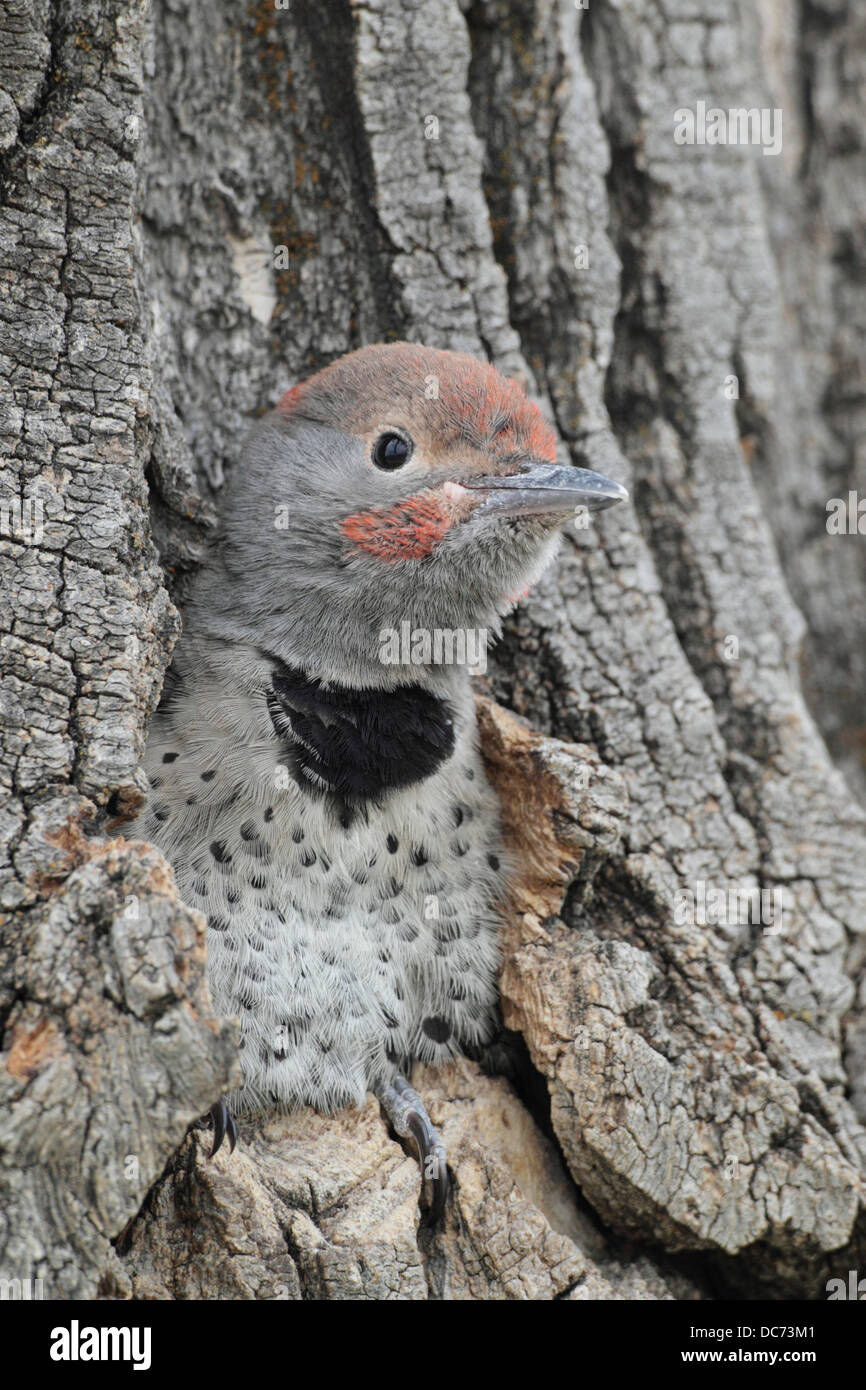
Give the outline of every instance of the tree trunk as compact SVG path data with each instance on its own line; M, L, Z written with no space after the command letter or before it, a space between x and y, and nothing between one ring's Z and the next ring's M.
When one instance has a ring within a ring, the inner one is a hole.
M613 0L346 0L189 4L184 0L8 0L0 40L2 473L4 851L0 961L0 1278L41 1279L47 1298L567 1298L824 1297L827 1279L863 1264L866 1081L866 816L857 800L866 790L866 549L860 536L827 533L826 503L863 485L864 353L864 17L855 0L810 3ZM454 1169L454 1196L442 1233L419 1225L417 1161L389 1137L376 1105L328 1119L309 1111L244 1127L237 1152L208 1160L209 1135L187 1128L232 1083L235 1026L214 1017L204 981L204 920L181 902L158 852L114 837L144 797L139 758L178 630L185 588L212 530L223 475L235 465L247 419L323 363L362 343L394 337L472 351L526 382L569 445L630 486L633 501L566 539L559 563L511 620L478 698L485 753L520 865L501 985L506 1024L525 1040L526 1067L514 1083L467 1062L421 1079ZM675 112L697 104L782 110L783 149L675 143ZM752 888L785 910L749 923L732 896Z

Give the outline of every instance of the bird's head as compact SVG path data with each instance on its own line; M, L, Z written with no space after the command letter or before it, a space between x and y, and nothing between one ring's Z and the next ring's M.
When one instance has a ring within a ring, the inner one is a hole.
M367 346L340 359L293 389L255 426L226 492L221 550L222 579L207 595L238 635L317 675L366 685L418 680L417 664L403 673L382 667L383 633L406 631L497 631L501 617L538 576L554 553L560 527L578 512L592 513L627 497L625 489L593 471L556 464L556 433L518 385L469 355L402 343Z

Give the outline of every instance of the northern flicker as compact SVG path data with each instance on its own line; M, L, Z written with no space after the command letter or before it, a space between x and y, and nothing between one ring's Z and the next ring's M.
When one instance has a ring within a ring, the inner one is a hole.
M415 1139L437 1217L448 1191L444 1149L420 1098L403 1075L417 1058L435 1063L486 1044L495 1026L499 926L508 873L496 799L480 760L469 672L504 616L552 558L563 522L624 499L625 488L587 469L557 465L555 432L516 384L470 356L397 342L354 351L292 390L255 425L225 491L222 530L185 609L183 635L146 743L149 804L127 833L152 840L171 862L181 895L207 916L208 979L216 1012L239 1016L243 1087L213 1108L214 1153L227 1132L234 1147L234 1114L307 1104L327 1112L378 1096L398 1135Z

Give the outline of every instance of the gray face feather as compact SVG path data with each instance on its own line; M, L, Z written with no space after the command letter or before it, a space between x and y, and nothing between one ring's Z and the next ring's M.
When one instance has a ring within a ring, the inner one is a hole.
M203 573L194 600L196 627L204 615L219 635L269 649L294 666L355 684L375 684L396 674L381 663L382 633L408 621L412 629L497 629L512 593L527 586L554 548L550 524L491 519L456 522L429 554L420 559L385 560L349 543L339 527L342 520L373 509L390 508L421 490L425 479L372 473L363 442L318 425L270 417L256 427L225 501L223 540L213 569ZM417 670L404 677L417 680Z
M277 654L292 666L364 687L418 680L420 671L381 663L383 633L400 629L496 632L515 595L531 584L555 552L559 527L573 511L576 497L561 485L561 476L579 471L548 467L555 454L554 433L519 389L488 366L462 355L401 344L366 348L343 359L289 394L288 405L269 414L254 427L225 495L223 535L210 566L200 575L186 627ZM541 464L558 480L562 504L519 508L511 474ZM394 430L411 443L411 455L404 465L389 471L374 464L376 440ZM476 482L503 475L511 487L494 507ZM431 379L439 394L429 399ZM427 672L434 683L443 673Z

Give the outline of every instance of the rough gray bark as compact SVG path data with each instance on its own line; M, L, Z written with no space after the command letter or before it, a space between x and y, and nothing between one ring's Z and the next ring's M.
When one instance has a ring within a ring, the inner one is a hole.
M820 729L861 789L866 591L862 538L826 536L824 502L856 486L863 401L863 113L853 95L865 52L854 2L715 6L710 0L635 0L578 10L558 0L329 0L325 5L9 0L0 39L2 499L42 499L43 536L3 533L3 933L0 961L0 1277L42 1277L47 1296L291 1298L694 1298L725 1292L823 1298L826 1278L863 1264L866 1089L866 818L828 755ZM480 708L486 754L520 861L502 987L507 1024L524 1036L535 1079L519 1088L468 1063L422 1080L454 1166L456 1197L441 1237L418 1227L416 1163L389 1138L375 1108L327 1119L308 1113L244 1129L242 1149L209 1163L201 1134L184 1132L231 1081L233 1025L213 1018L203 978L203 921L180 902L157 853L110 837L143 797L138 761L177 631L185 577L202 551L247 419L311 370L359 343L399 336L483 354L530 384L568 444L580 441L599 468L631 483L634 504L567 538L560 563L509 624ZM680 148L672 142L673 112L703 96L721 105L783 106L786 148L777 161L740 147ZM782 930L677 925L675 895L702 882L787 890Z

